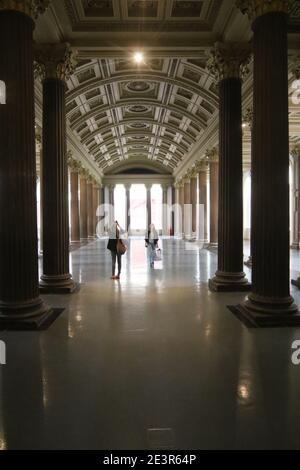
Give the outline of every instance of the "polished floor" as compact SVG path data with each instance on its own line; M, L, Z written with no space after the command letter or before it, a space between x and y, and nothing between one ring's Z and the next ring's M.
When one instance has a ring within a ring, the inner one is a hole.
M110 281L110 258L105 239L93 242L71 253L71 262L74 278L81 283L81 291L70 296L45 296L49 304L66 309L47 332L2 332L0 338L7 343L7 365L0 368L0 448L6 449L227 449L300 448L300 367L291 363L291 344L294 339L300 339L300 328L248 329L231 314L225 305L237 303L244 294L214 294L207 290L207 279L215 272L217 258L215 254L178 240L163 240L163 261L152 271L148 266L143 240L132 240L124 261L121 282ZM291 264L292 276L300 269L300 255L293 250ZM291 288L296 300L300 306L300 291Z

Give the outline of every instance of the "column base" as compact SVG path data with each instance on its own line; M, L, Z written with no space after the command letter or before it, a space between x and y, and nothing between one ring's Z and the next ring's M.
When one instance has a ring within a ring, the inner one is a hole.
M205 249L210 250L216 251L218 248L218 243L216 242L208 242L207 244L206 242Z
M216 292L228 292L251 291L251 285L248 281L246 277L244 272L233 273L217 271L215 277L209 280L209 290Z
M45 293L62 294L66 293L67 294L75 293L73 292L78 289L78 285L74 282L70 274L64 275L42 275L40 283L40 292Z
M290 296L280 299L269 297L263 297L252 293L248 295L245 301L238 305L230 308L247 326L254 327L277 327L300 326L300 314L297 306L294 302L294 299Z
M43 329L49 322L54 312L51 308L47 306L41 298L34 299L36 300L25 302L0 302L0 329L6 330L31 331Z

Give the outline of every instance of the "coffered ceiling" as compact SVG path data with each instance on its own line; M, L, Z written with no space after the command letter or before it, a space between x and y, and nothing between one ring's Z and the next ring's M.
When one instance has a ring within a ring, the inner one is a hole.
M67 102L68 139L76 143L76 148L89 159L91 166L99 173L115 173L127 167L151 168L161 173L178 174L190 161L202 155L207 146L217 144L218 128L218 92L213 77L208 74L205 68L209 51L217 40L249 42L252 34L248 20L236 9L234 0L53 0L49 9L37 22L35 37L37 43L68 42L77 53L78 63L75 71L68 82ZM300 13L299 1L293 9L290 25L293 40L298 48L298 37L297 32ZM145 57L139 65L134 62L134 55L139 50ZM251 84L249 80L245 90L247 103L251 101Z

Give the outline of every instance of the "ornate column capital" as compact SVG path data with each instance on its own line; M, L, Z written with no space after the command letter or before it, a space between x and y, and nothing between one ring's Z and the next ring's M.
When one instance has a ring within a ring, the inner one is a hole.
M219 161L219 156L218 149L215 147L214 147L210 149L207 149L205 155L205 159L208 163L217 162Z
M132 184L133 183L128 183L124 184L124 186L126 191L130 191Z
M35 49L35 77L43 80L49 78L54 78L62 80L68 80L75 69L76 65L76 60L74 52L68 43L58 43L56 44L49 44L37 45Z
M252 130L253 126L253 120L254 114L253 109L252 107L248 107L243 115L243 122L248 124L251 130Z
M81 167L82 169L81 163L74 158L72 153L70 150L67 152L67 156L68 166L69 167L71 171L76 172L80 172Z
M251 59L251 49L248 44L234 43L225 43L217 42L212 50L206 66L207 69L211 75L215 76L216 80L220 81L227 78L243 78L249 71L248 66Z
M198 173L203 171L207 171L208 167L208 161L204 160L200 160L195 162L195 169L197 172Z
M87 179L89 175L89 173L85 168L81 166L79 170L80 176L83 179Z
M38 18L38 16L45 12L49 5L51 0L0 0L0 10L11 10L18 11L32 17L34 20Z
M256 18L265 14L273 12L277 12L288 13L290 7L294 2L294 0L236 0L236 7L241 10L242 14L246 14L249 18L252 23Z

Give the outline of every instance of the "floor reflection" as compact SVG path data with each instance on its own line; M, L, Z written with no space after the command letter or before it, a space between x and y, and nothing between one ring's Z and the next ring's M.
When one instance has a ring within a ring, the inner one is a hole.
M121 281L111 281L111 259L104 240L93 242L73 252L70 259L74 278L82 283L80 291L72 296L45 296L48 303L66 309L48 331L40 333L1 333L1 339L7 342L7 365L0 368L0 449L39 448L61 449L146 449L149 445L147 438L149 429L169 429L176 449L299 448L300 412L298 401L300 390L300 369L290 364L291 342L300 338L300 329L279 329L247 330L225 307L241 300L244 294L213 294L207 290L207 280L217 270L217 258L215 253L172 239L162 240L163 260L152 269L148 266L147 253L143 239L131 239L128 253L124 256ZM300 266L300 255L293 252L292 264L294 271ZM300 305L300 291L293 289L296 300Z

